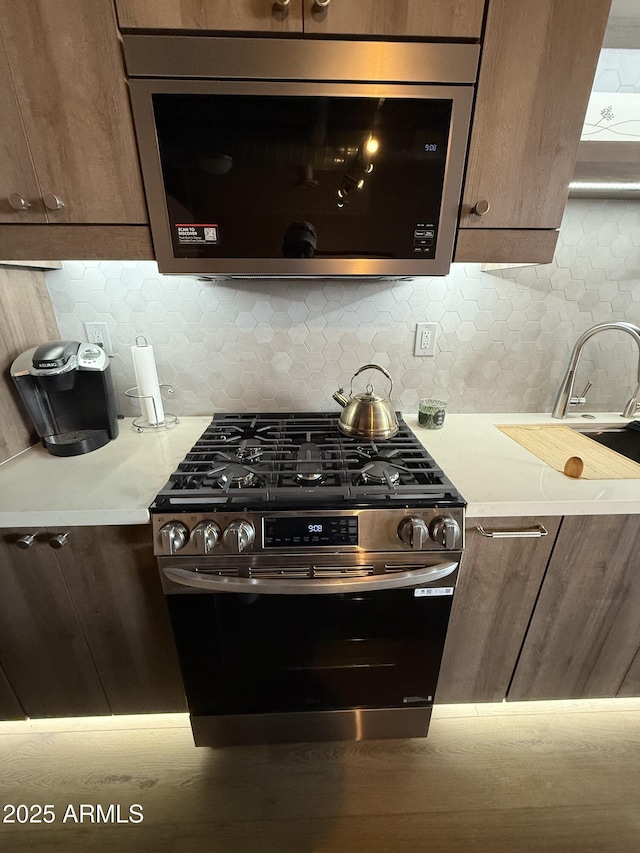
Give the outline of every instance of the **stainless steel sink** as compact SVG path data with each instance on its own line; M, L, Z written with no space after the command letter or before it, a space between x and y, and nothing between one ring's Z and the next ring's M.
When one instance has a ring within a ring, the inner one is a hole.
M634 461L640 463L640 429L629 428L619 425L601 425L597 426L586 424L573 424L567 424L573 429L601 444Z

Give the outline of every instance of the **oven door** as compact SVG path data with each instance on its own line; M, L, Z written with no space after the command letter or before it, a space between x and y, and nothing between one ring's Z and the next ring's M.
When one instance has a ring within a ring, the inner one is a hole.
M358 739L369 737L400 737L426 735L449 619L457 573L456 567L448 576L422 586L319 595L291 595L239 593L201 593L168 595L168 601L197 745L295 740Z

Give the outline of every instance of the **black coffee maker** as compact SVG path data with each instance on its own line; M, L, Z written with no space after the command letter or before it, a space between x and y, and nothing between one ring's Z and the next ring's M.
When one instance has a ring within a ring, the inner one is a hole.
M109 360L103 349L94 344L75 341L52 341L28 350L16 358L11 367L11 375L45 448L54 456L73 456L89 452L105 445L118 436L117 410Z

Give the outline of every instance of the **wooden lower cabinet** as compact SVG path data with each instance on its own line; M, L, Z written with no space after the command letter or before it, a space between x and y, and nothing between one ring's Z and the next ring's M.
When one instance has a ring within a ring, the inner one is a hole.
M0 713L3 718L66 716L182 711L186 706L169 621L152 547L150 526L82 527L69 529L11 530L0 534L0 666L6 676L6 686L0 674ZM62 533L69 533L64 546L56 550L49 545L51 538ZM32 546L23 550L16 545L21 536L36 533Z
M27 718L20 704L3 671L0 669L0 720L19 720Z
M634 697L640 696L640 648L628 670L617 694L617 698Z
M146 526L111 526L72 528L67 544L57 554L61 569L113 714L183 711L187 709L167 611L152 546L151 527Z
M640 663L637 658L640 641L640 515L614 516L573 516L564 518L508 695L510 700L613 697L620 693L630 695L640 687Z
M436 699L440 703L567 699L640 696L640 515L605 515L532 518L468 519L466 529L467 540L444 655ZM477 530L479 523L487 530L520 532L542 523L550 535L538 538L484 538Z
M436 697L437 703L492 702L504 700L512 676L538 594L560 522L560 518L511 518L466 519L466 544L443 659ZM490 538L478 532L478 525L490 532L513 532L514 536ZM526 535L537 530L541 523L547 531L547 535L534 538Z
M53 549L48 545L49 539L46 531L40 529L30 547L22 550L17 544L21 537L34 534L33 530L14 529L0 534L0 663L13 692L28 717L72 716L110 714L109 705Z

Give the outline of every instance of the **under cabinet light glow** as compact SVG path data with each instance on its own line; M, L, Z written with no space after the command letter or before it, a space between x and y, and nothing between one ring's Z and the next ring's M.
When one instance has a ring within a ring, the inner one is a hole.
M640 182L586 182L574 181L569 184L569 190L588 191L615 191L619 192L626 191L640 192Z

